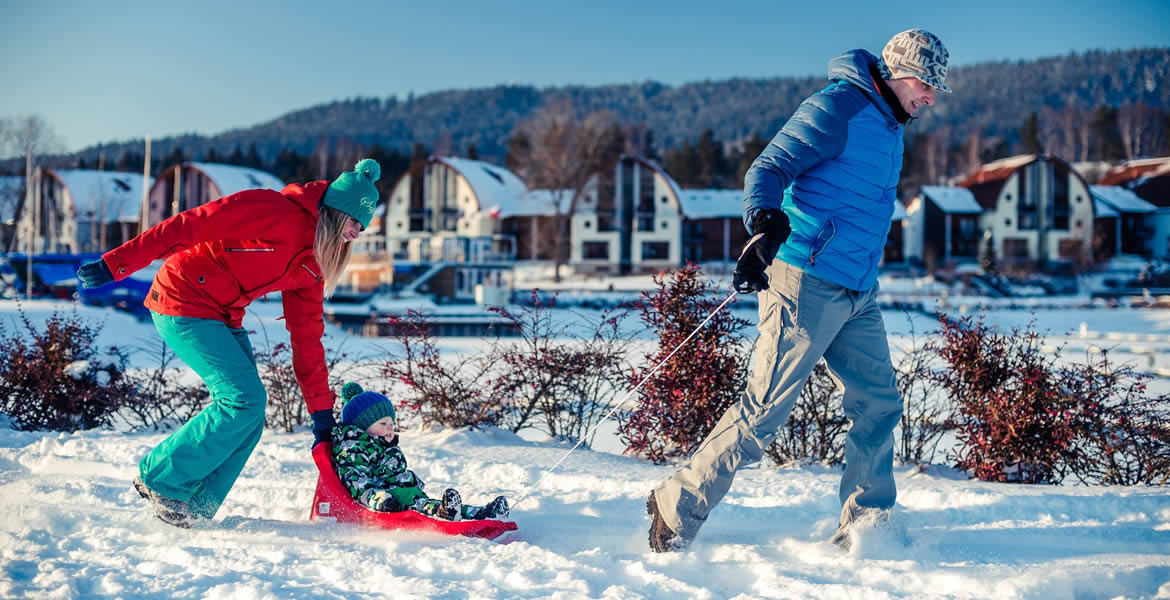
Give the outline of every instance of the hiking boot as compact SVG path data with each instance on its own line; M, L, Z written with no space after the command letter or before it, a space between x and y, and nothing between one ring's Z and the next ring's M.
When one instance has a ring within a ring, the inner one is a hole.
M196 518L191 512L187 503L167 497L161 495L148 487L139 477L135 477L132 484L141 497L147 500L156 518L170 525L182 528L190 528L194 522Z
M509 506L505 497L501 495L496 497L495 499L475 513L474 519L491 519L506 518L509 513Z
M455 489L448 488L444 493L439 507L436 512L437 516L443 519L451 521L459 521L462 517L462 503L460 495Z
M671 552L680 550L686 547L689 542L669 528L659 513L655 496L653 491L648 495L647 506L647 512L652 520L649 532L649 545L654 552Z

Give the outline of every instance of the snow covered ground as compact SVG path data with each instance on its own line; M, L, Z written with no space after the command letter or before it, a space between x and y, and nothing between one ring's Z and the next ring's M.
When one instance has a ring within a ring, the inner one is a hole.
M28 433L0 429L0 597L75 598L850 598L1168 598L1170 592L1170 496L1161 488L1030 487L972 482L943 469L927 473L898 468L899 501L889 528L870 531L848 554L825 541L836 524L838 472L821 468L758 468L742 471L725 502L715 510L694 546L679 554L655 555L646 548L645 494L673 469L606 453L578 449L513 515L520 528L497 541L440 537L307 521L315 480L308 433L266 433L215 522L203 529L179 530L152 519L129 484L138 460L162 435L95 431L70 434ZM456 484L469 501L483 501L500 492L516 497L567 450L561 445L527 441L501 431L409 431L402 441L414 468L434 489Z
M674 469L602 451L616 448L611 439L574 452L512 515L521 529L495 541L373 530L307 521L316 475L309 451L310 434L267 432L215 522L195 531L174 529L151 518L129 484L140 457L166 434L148 432L90 431L67 434L14 431L0 424L0 598L77 598L896 598L1170 598L1170 489L1156 488L1018 486L972 481L946 468L897 467L899 499L890 525L866 533L849 553L825 542L837 523L839 471L823 467L779 468L765 464L741 472L725 501L714 511L696 543L683 553L655 556L646 546L645 494ZM500 492L516 499L564 454L568 446L500 431L409 430L401 441L414 470L435 489L457 486L469 503L484 502ZM1052 343L1110 346L1115 355L1167 366L1170 311L1119 309L1038 312L1038 327L1053 332ZM98 344L150 344L154 328L121 313L78 307L82 316L106 319ZM284 337L278 302L255 304L245 326L266 329L274 344ZM934 327L927 317L886 313L895 352L913 329L920 337ZM34 301L23 306L34 323L71 304ZM1027 322L1031 314L1004 310L988 316L1004 327ZM386 341L348 339L345 348L353 352L380 352ZM443 341L445 352L474 352L481 341L453 339ZM0 320L12 332L15 302L0 302ZM330 327L330 346L341 342L343 333ZM736 311L755 322L751 310Z

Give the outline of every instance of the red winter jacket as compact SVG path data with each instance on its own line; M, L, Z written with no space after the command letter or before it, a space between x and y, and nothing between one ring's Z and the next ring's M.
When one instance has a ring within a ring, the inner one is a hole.
M234 328L241 328L246 308L253 300L273 291L282 291L285 325L291 335L294 371L310 411L332 409L335 397L329 387L323 347L323 283L313 250L319 202L328 186L326 180L304 184L290 184L280 192L263 189L243 191L177 214L102 256L117 281L123 279L159 258L169 257L156 275L144 306L163 315L216 319Z

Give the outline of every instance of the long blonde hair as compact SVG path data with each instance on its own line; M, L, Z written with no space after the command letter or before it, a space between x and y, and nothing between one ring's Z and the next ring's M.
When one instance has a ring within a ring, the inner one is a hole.
M324 283L324 298L331 297L341 276L348 264L352 251L352 244L344 239L343 231L350 218L347 214L322 204L319 208L319 217L315 233L314 250L315 258L322 272L321 277Z

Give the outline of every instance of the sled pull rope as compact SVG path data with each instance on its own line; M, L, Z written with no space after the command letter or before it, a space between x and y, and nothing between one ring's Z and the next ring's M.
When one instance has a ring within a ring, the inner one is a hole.
M510 510L515 510L542 482L552 472L574 451L604 423L639 389L667 362L717 314L739 293L733 290L729 296L717 307L665 358L656 365L645 377L605 414L601 420L596 424L567 452L551 467L543 473L537 481L524 491L518 500L512 505Z

